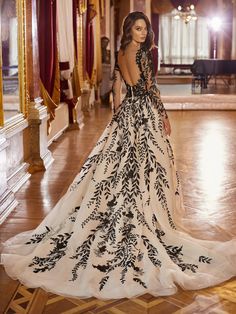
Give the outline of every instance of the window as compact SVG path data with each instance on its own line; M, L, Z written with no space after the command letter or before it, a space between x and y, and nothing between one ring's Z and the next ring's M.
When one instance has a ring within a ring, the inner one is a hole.
M160 28L159 46L160 58L162 63L171 64L189 64L193 63L194 59L199 58L203 59L205 58L209 58L210 44L210 40L209 31L207 23L207 19L204 17L200 17L196 20L191 20L187 25L182 18L178 20L174 18L173 12L169 14L165 14L160 16Z

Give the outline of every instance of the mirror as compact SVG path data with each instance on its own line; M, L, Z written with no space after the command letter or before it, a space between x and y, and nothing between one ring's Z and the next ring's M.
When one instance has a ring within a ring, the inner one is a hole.
M10 119L14 116L20 113L20 93L18 73L18 35L19 33L17 11L17 0L0 0L1 20L0 18L1 34L1 51L2 59L1 57L2 79L2 95L1 99L3 111L3 116L4 122Z

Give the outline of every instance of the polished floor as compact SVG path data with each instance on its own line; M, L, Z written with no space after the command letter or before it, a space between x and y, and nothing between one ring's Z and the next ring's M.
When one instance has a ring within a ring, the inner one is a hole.
M202 230L195 235L201 238L216 239L225 239L231 234L236 235L236 160L235 156L236 148L236 111L191 111L168 111L169 116L172 127L171 141L181 181L187 217L191 217ZM44 313L50 314L69 313L107 313L163 314L176 313L180 314L215 313L236 313L236 278L215 287L196 291L180 291L175 296L155 298L148 294L133 300L100 301L93 298L82 300L66 298L46 293L40 289L28 289L17 282L9 278L1 266L0 271L0 313L31 313L35 314ZM33 174L28 182L18 191L16 196L19 204L0 227L0 242L4 241L8 238L20 232L35 228L65 192L71 181L77 173L103 131L111 116L110 109L98 106L86 117L85 126L82 130L68 131L49 147L55 160L49 169L45 172ZM226 229L228 233L222 233L221 228ZM213 228L208 228L210 223Z

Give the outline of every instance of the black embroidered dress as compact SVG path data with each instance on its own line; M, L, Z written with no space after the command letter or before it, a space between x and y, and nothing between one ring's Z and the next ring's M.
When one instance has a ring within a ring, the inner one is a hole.
M185 289L198 289L219 283L235 275L236 248L235 240L225 242L207 241L194 238L179 229L177 215L184 210L178 172L175 167L173 151L168 136L164 134L162 118L166 114L153 73L151 53L144 48L139 48L132 59L136 73L136 83L131 85L126 80L127 94L121 103L119 93L122 77L122 65L115 67L114 88L116 111L100 138L66 193L36 229L16 235L5 243L1 259L8 274L12 277L19 280L29 287L41 287L48 291L67 296L84 298L94 296L103 299L133 297L146 293L157 296L174 294L177 290L176 284Z

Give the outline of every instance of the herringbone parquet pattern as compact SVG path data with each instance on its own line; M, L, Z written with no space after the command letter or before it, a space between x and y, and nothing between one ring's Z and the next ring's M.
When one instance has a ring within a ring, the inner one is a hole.
M154 297L148 294L132 299L110 300L109 301L97 300L96 298L82 299L67 298L53 294L44 292L42 289L29 289L20 284L4 314L11 314L15 313L24 314L78 314L93 314L97 313L104 314L189 314L196 314L200 313L209 314L236 314L236 280L232 280L219 286L198 291L181 291L175 295L166 297Z

